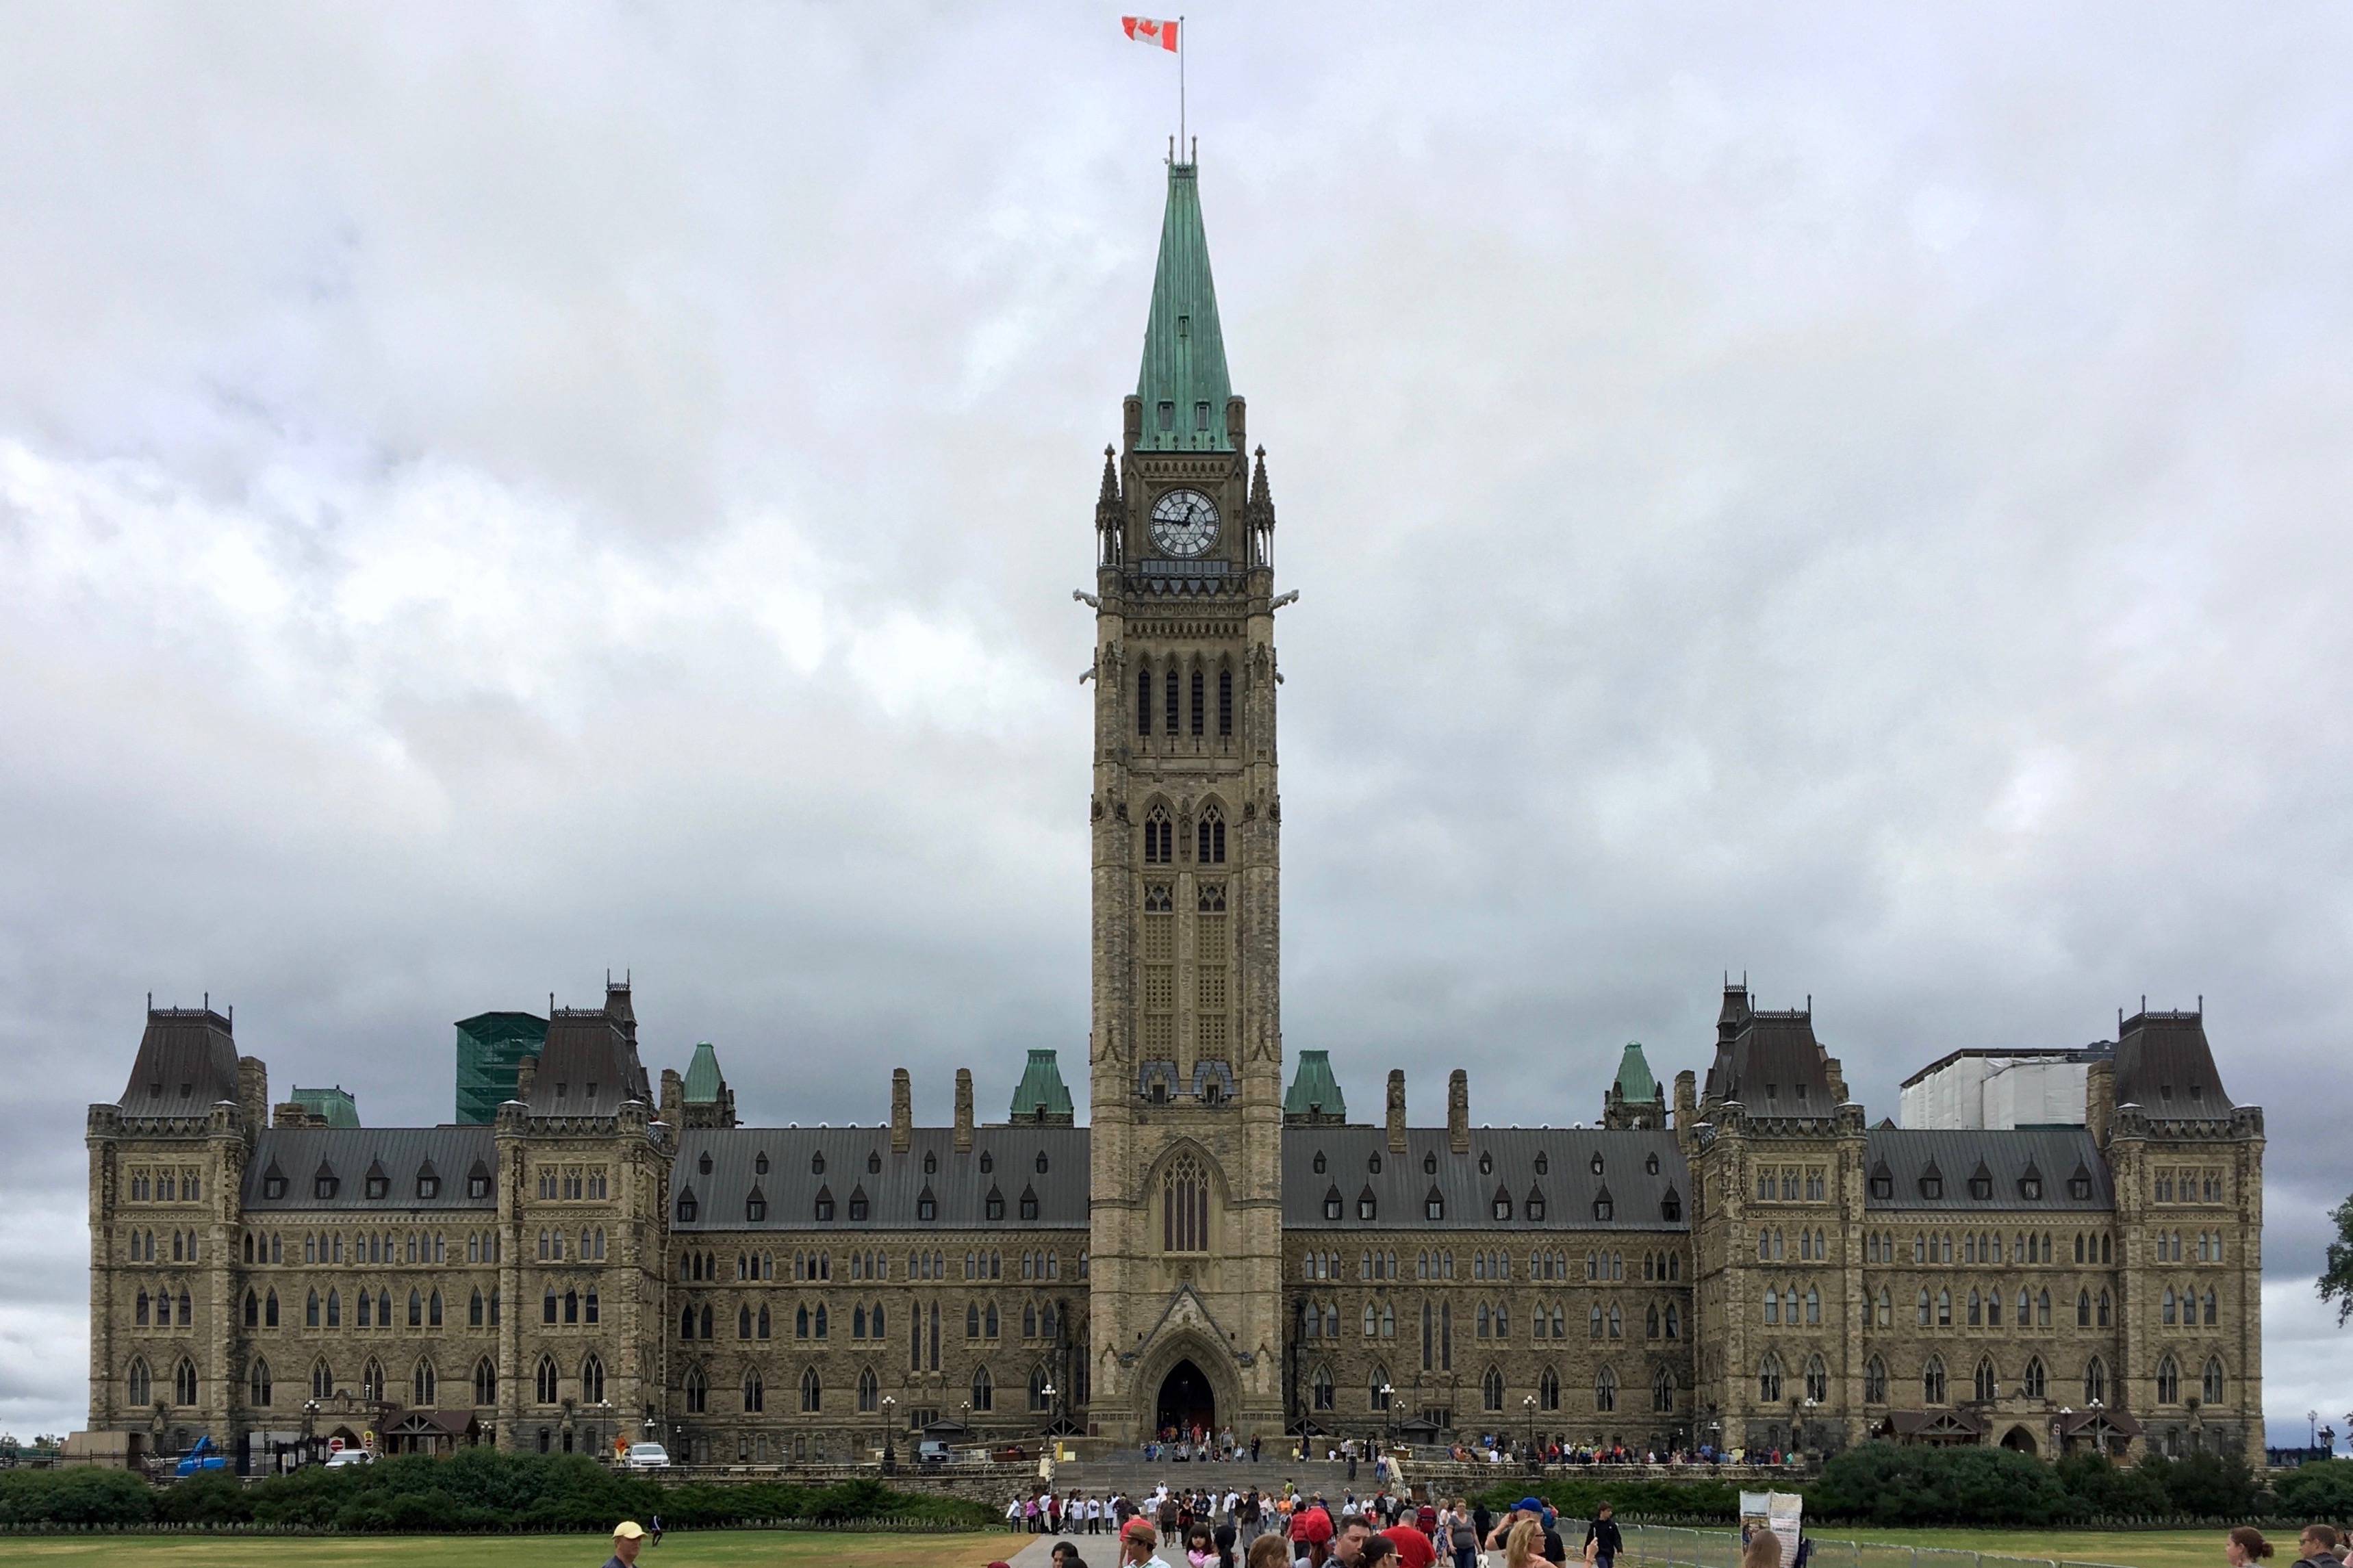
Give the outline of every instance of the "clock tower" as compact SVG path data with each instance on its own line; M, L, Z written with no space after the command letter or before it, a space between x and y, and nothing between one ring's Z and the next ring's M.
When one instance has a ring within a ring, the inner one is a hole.
M1282 1436L1280 922L1272 507L1261 448L1251 463L1243 400L1231 392L1193 163L1172 163L1137 391L1124 401L1123 444L1107 451L1097 507L1092 824L1091 1412L1103 1435L1133 1441L1167 1426L1230 1427L1239 1435Z

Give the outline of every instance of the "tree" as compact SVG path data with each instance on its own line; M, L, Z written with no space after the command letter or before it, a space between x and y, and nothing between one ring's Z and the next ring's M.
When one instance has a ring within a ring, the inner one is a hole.
M2327 1245L2325 1268L2317 1282L2318 1293L2325 1302L2335 1299L2338 1305L2338 1321L2341 1328L2353 1317L2353 1197L2349 1197L2330 1215L2337 1228L2337 1239Z

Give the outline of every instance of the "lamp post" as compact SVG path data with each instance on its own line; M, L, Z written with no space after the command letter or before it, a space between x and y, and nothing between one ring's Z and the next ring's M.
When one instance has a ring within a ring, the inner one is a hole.
M2317 1446L2316 1424L2317 1420L2316 1409L2307 1411L2308 1431L2308 1447Z
M1394 1423L1394 1386L1386 1377L1380 1387L1384 1422L1384 1448L1390 1447L1392 1442L1391 1435Z
M1802 1402L1805 1413L1804 1428L1801 1432L1799 1446L1801 1449L1810 1448L1815 1423L1815 1413L1820 1402L1810 1394Z
M1058 1389L1050 1376L1040 1388L1040 1394L1045 1403L1044 1413L1046 1416L1046 1435L1051 1437L1056 1423L1055 1400Z
M885 1431L882 1456L883 1472L887 1475L895 1474L894 1422L892 1414L896 1402L895 1397L885 1394L881 1401L885 1425Z
M1537 1402L1534 1394L1524 1395L1524 1404L1527 1430L1527 1464L1532 1473L1540 1468L1540 1463L1534 1437L1534 1417Z

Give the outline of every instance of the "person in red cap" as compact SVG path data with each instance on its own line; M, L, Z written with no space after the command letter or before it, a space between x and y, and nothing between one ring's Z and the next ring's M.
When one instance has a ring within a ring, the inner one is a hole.
M1395 1545L1399 1568L1431 1568L1436 1553L1430 1537L1415 1526L1400 1524L1380 1532Z
M1290 1532L1292 1541L1304 1550L1297 1555L1313 1568L1322 1568L1328 1556L1328 1544L1334 1536L1334 1527L1329 1512L1318 1502L1294 1512L1291 1521Z

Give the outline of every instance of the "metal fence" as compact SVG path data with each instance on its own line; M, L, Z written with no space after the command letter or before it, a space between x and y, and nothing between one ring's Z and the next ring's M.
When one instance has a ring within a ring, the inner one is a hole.
M1808 1534L1810 1552L1807 1568L2117 1568L2114 1565L2078 1560L1828 1539ZM1738 1568L1742 1548L1739 1531L1658 1525L1634 1525L1622 1528L1628 1549L1620 1568ZM1581 1528L1572 1537L1564 1521L1564 1539L1582 1539Z

